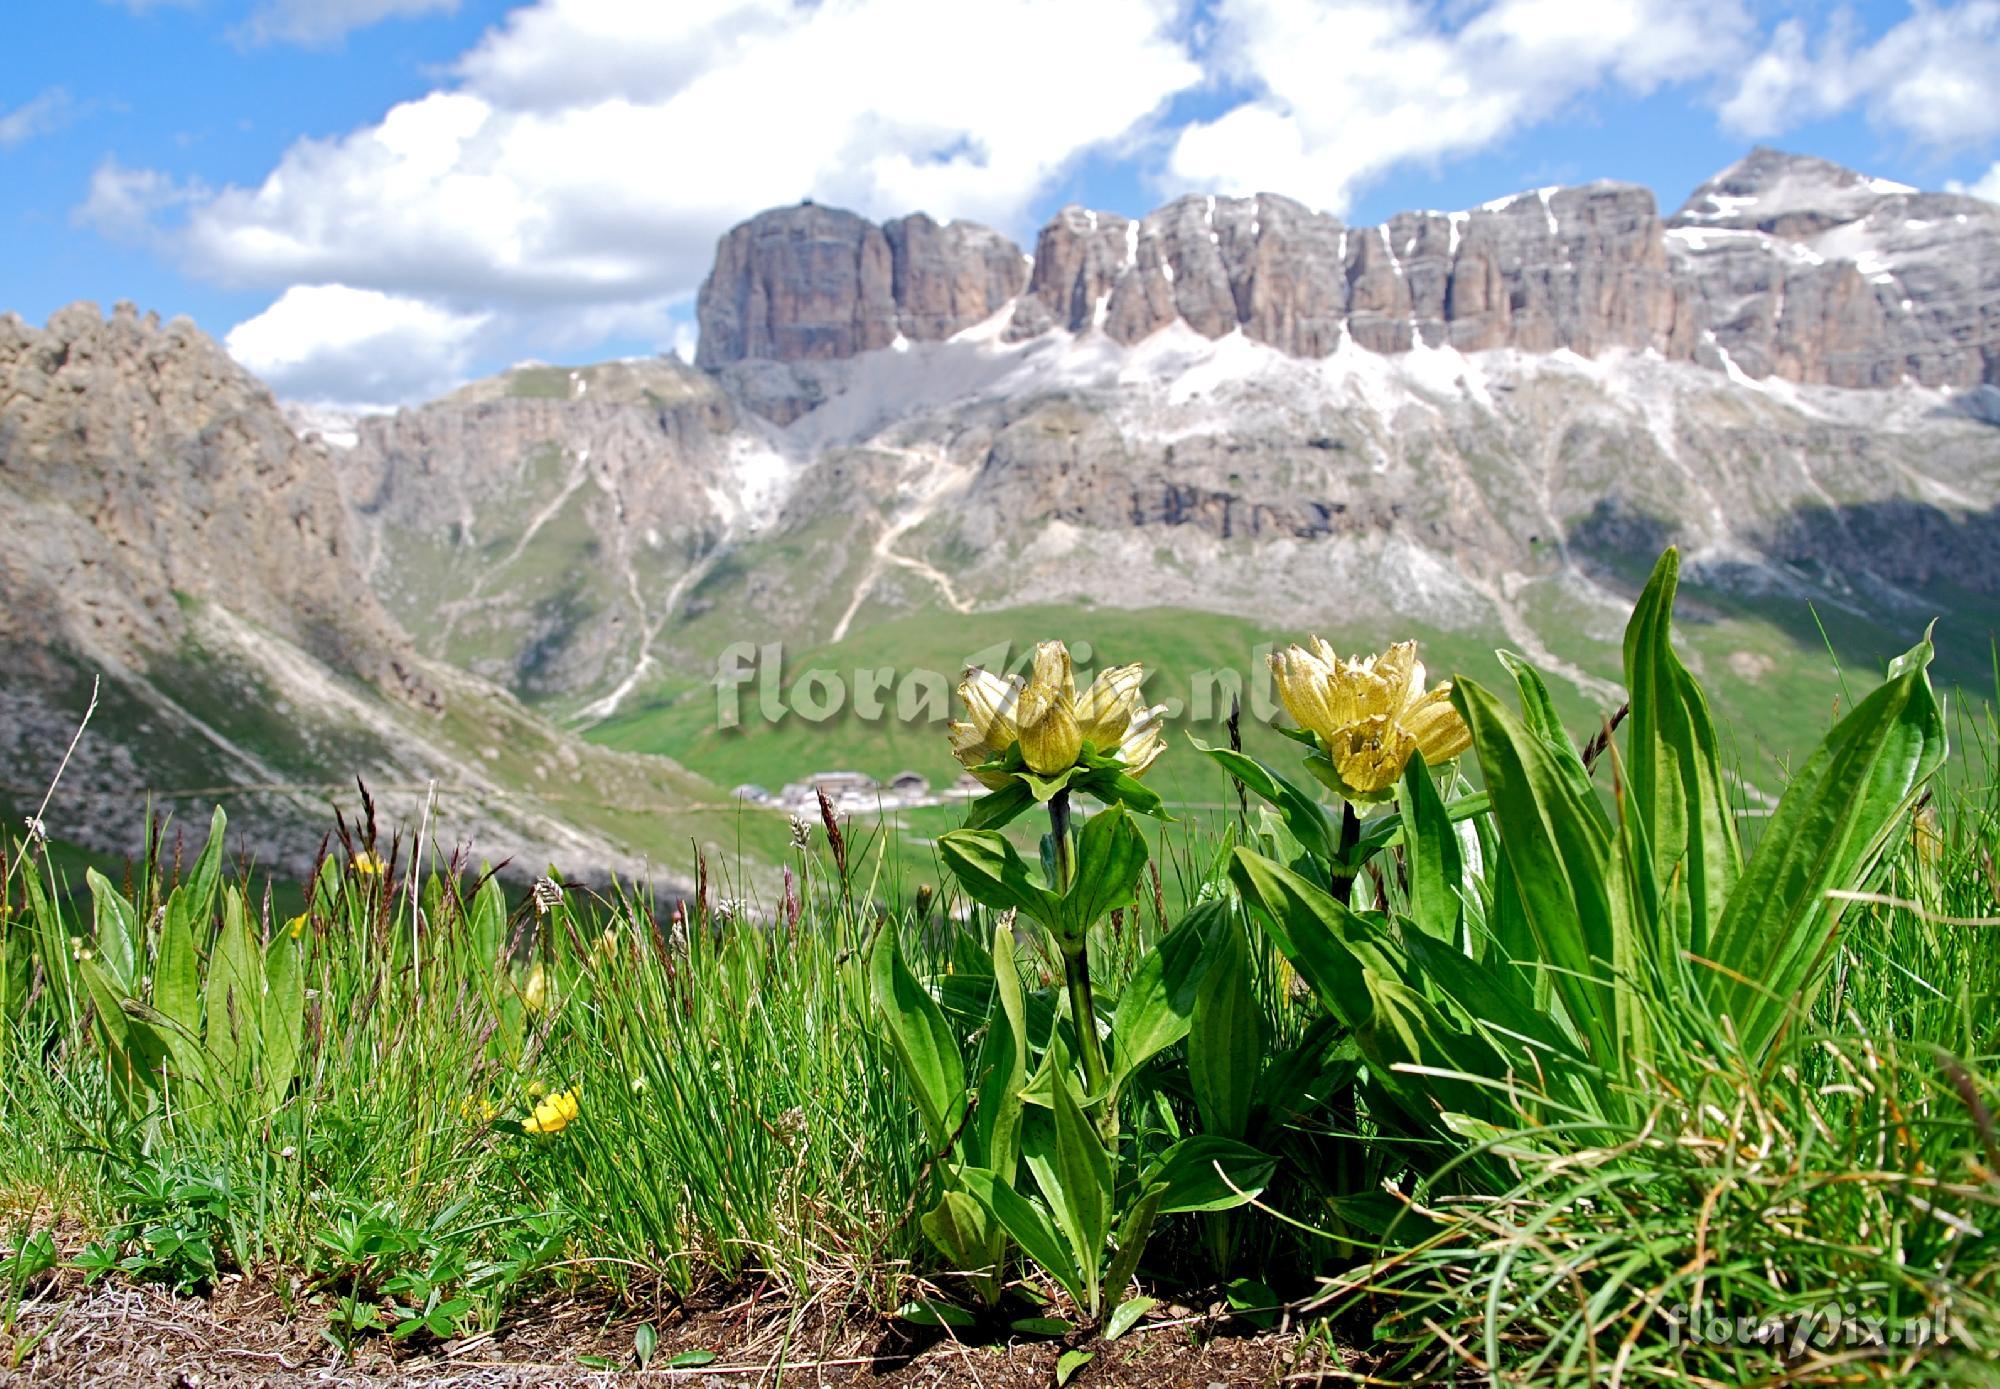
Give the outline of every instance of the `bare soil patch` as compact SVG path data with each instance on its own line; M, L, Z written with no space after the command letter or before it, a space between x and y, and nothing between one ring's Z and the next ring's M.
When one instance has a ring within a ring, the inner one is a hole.
M687 1385L715 1389L752 1385L970 1386L974 1389L1047 1389L1067 1343L1022 1337L982 1344L878 1319L799 1313L778 1298L748 1293L702 1306L668 1306L651 1316L605 1298L572 1298L514 1309L493 1335L401 1345L371 1336L344 1358L324 1335L325 1316L310 1305L287 1309L275 1286L257 1278L227 1278L207 1297L185 1297L151 1286L105 1285L87 1289L69 1274L26 1299L10 1339L0 1335L0 1389L31 1385L63 1389L289 1389L293 1386L534 1386ZM1159 1317L1112 1344L1083 1344L1096 1355L1071 1381L1081 1389L1107 1389L1314 1384L1341 1363L1293 1334L1249 1331L1208 1316ZM649 1320L659 1334L650 1369L640 1371L634 1357L634 1331ZM716 1356L702 1367L662 1368L687 1351ZM4 1368L25 1345L18 1369Z

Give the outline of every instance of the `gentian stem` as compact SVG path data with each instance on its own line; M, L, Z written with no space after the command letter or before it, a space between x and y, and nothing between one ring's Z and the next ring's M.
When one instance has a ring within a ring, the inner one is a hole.
M1351 867L1345 862L1360 840L1360 820L1354 805L1343 798L1340 822L1335 848L1335 862L1330 866L1329 877L1330 894L1343 906L1350 906L1355 877L1358 873L1358 865Z
M1105 1094L1108 1072L1097 1028L1093 988L1089 973L1087 927L1073 939L1060 937L1066 987L1088 1094L1095 1096ZM1048 802L1054 852L1056 888L1067 895L1076 878L1068 791L1058 791ZM1099 1129L1107 1134L1115 1131L1115 1117L1107 1113L1099 1117Z

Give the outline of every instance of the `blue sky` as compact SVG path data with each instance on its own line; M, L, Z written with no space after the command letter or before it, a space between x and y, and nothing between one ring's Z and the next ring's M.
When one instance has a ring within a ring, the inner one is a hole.
M367 405L418 399L526 356L575 361L688 346L694 293L717 234L761 208L808 195L882 217L915 209L991 222L1022 240L1067 201L1137 215L1182 191L1284 192L1363 224L1408 207L1458 208L1537 185L1615 176L1651 186L1665 209L1759 140L1926 187L1963 186L2000 198L2000 2L1774 7L1743 0L986 0L672 0L66 0L12 8L8 68L0 83L0 305L34 321L79 297L189 314L289 397Z

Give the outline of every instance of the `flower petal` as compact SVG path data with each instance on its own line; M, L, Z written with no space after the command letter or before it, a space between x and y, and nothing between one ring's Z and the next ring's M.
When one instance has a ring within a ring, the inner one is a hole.
M1018 737L1016 712L1021 690L1020 681L972 666L957 691L967 710L968 719L993 752L1004 752Z
M1139 708L1144 672L1137 663L1104 669L1077 699L1076 714L1083 738L1102 752L1108 751L1120 743Z

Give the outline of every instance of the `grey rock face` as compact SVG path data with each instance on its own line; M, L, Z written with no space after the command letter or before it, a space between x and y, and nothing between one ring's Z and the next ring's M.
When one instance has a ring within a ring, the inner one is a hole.
M1903 381L1960 388L2000 382L2000 207L1970 197L1924 192L1855 173L1824 161L1760 148L1697 190L1672 220L1668 237L1678 273L1696 292L1712 347L1748 375L1856 387L1888 387Z
M890 345L900 335L917 341L944 338L988 317L1019 292L1027 268L1019 249L998 233L968 222L941 226L920 213L879 227L849 211L809 204L765 212L732 230L719 242L716 263L697 296L701 335L696 362L707 369L754 358L786 362L838 359Z
M365 583L350 524L325 456L297 441L269 392L184 318L164 325L121 302L107 321L94 304L76 303L56 313L40 331L12 315L0 316L0 603L0 641L32 648L61 646L122 667L171 651L187 629L180 597L217 602L378 687L423 703L431 698L409 662L409 645Z
M1665 223L1648 189L1614 182L1536 190L1462 212L1403 212L1378 227L1354 227L1275 194L1244 198L1184 197L1138 221L1072 205L1042 228L1024 288L1011 244L991 232L907 218L878 229L853 215L808 207L764 214L725 236L703 298L702 365L833 360L891 342L944 338L1015 300L1005 339L1019 343L1058 329L1133 344L1177 322L1210 339L1235 331L1300 358L1326 357L1344 341L1389 354L1423 347L1534 352L1635 350L1753 376L1863 388L1911 382L1966 387L2000 379L2000 208L1971 198L1918 192L1816 160L1760 148L1704 185ZM807 381L791 389L752 373L750 409L786 424L817 405ZM879 241L888 247L889 283L883 288Z
M715 379L672 358L576 368L530 367L470 386L430 405L358 421L357 443L335 457L343 485L358 517L370 579L425 651L531 696L558 695L609 684L642 649L673 584L715 544L733 512L748 506L731 455L741 415ZM787 365L757 364L787 374Z

